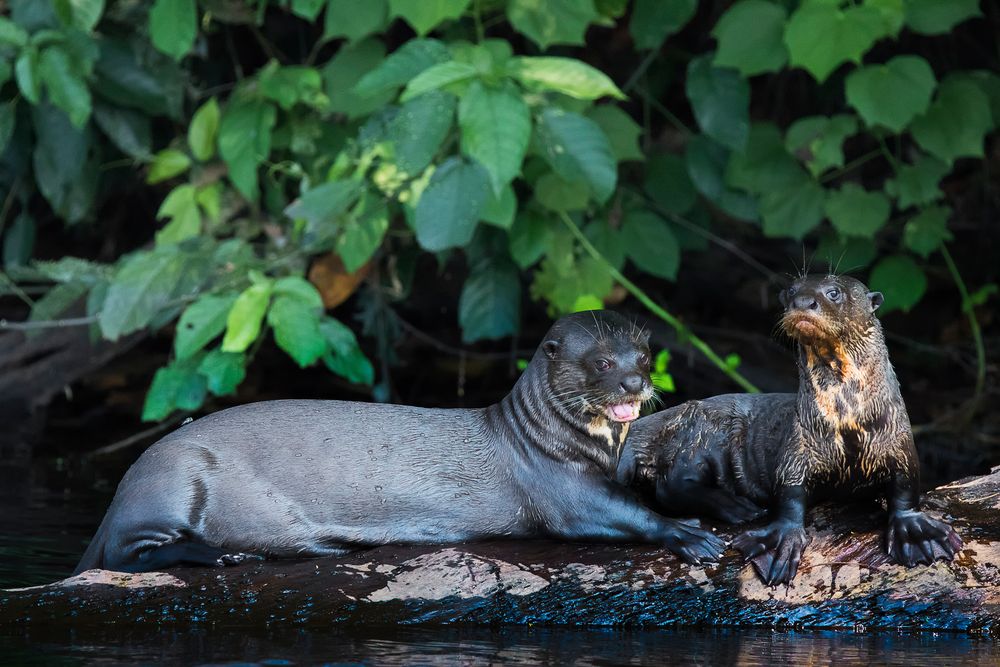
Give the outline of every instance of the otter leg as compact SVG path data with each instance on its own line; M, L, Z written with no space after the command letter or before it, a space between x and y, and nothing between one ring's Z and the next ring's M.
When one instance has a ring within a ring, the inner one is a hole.
M699 480L688 478L675 479L671 476L659 479L656 486L656 502L671 514L678 515L708 516L732 524L737 524L752 521L761 517L766 513L766 509L760 507L747 498L741 497L725 489L706 485Z
M918 564L930 565L937 559L951 560L962 547L962 539L949 524L931 518L919 510L919 473L915 464L894 473L890 485L888 502L889 516L887 536L887 550L893 560L910 568Z
M781 486L775 520L765 528L744 532L733 541L733 546L739 550L747 561L751 561L759 576L770 586L791 582L797 572L802 553L808 541L804 529L804 521L807 494L804 486Z

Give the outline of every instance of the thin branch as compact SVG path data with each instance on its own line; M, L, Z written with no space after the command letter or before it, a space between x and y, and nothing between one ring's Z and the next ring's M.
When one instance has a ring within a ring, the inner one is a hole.
M137 433L117 441L101 447L86 454L87 458L110 454L127 448L165 431L171 428L178 423L190 417L191 412L183 412L169 419Z
M660 46L650 50L650 51L622 87L622 92L626 93L634 87L659 55Z
M636 92L655 110L661 114L680 131L687 136L691 136L695 133L689 128L674 114L645 90L643 87L636 87Z
M403 330L422 342L444 353L461 358L472 358L484 360L508 360L512 354L520 356L531 356L534 351L522 350L515 350L504 352L479 352L453 346L437 339L408 322L397 315L397 320Z
M941 252L950 273L961 296L962 308L967 314L970 328L976 351L977 367L975 387L970 407L970 416L976 411L982 399L986 376L986 358L981 329L974 308L970 302L968 290L946 245L942 245Z
M84 326L94 323L98 319L96 315L82 317L54 320L43 320L33 321L13 322L0 318L0 330L8 330L21 331L41 329Z

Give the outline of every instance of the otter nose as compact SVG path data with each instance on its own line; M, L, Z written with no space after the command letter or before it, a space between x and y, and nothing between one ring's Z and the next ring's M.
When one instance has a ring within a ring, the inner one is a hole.
M623 391L629 393L640 393L644 388L645 380L641 375L637 373L626 375L621 381L620 386Z
M793 304L796 309L807 310L815 310L819 308L819 304L814 295L808 294L800 294L794 297Z

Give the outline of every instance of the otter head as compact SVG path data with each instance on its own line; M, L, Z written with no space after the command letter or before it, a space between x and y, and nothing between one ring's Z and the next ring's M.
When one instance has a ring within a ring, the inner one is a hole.
M784 331L801 344L814 345L837 341L845 342L866 329L875 321L874 313L884 300L881 292L871 292L862 282L847 276L828 275L824 276L805 276L798 279L787 289L780 293L779 298L784 308L781 324Z
M590 417L601 416L616 422L630 422L638 417L641 404L653 396L653 388L649 373L650 357L647 332L619 314L609 311L587 311L563 317L553 325L541 347L549 366L549 381L557 403L571 413Z

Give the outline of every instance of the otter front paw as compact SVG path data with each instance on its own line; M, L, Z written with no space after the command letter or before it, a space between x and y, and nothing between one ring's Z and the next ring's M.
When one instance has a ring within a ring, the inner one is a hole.
M749 522L761 518L766 514L767 510L757 505L749 499L728 493L721 493L713 504L712 513L716 518L731 524L737 524Z
M768 586L775 586L779 584L788 583L795 577L803 551L808 542L805 531L800 524L788 521L777 521L764 528L745 532L734 540L733 546L743 554L745 560L751 562L758 574Z
M962 540L955 530L948 524L931 518L922 512L913 510L907 510L893 513L890 518L887 536L888 553L895 562L911 567L920 564L930 565L937 559L951 560L962 547Z
M263 556L249 553L238 552L236 553L227 553L220 556L216 561L218 566L223 567L237 566L252 560L264 560Z
M679 522L673 522L673 527L664 534L663 539L664 545L671 551L690 564L698 565L704 562L718 562L726 548L726 543L711 532Z

